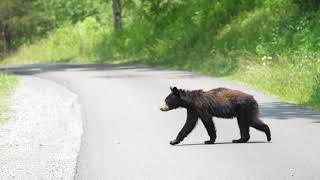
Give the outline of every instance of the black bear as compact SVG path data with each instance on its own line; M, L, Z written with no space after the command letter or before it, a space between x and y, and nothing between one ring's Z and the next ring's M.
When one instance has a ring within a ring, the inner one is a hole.
M173 145L180 143L193 129L197 122L198 118L200 118L204 125L211 139L205 142L205 144L211 144L215 143L216 137L216 133L215 126L212 119L213 116L223 118L232 118L236 117L239 126L241 138L231 142L236 143L244 143L248 141L250 137L249 132L249 127L252 127L265 133L268 141L271 141L271 134L268 126L258 118L259 109L257 101L252 96L237 90L222 88L213 89L208 91L198 90L189 91L170 87L171 93L166 97L164 106L159 109L162 111L167 111L181 107L187 109L187 119L183 127L175 139L169 143Z

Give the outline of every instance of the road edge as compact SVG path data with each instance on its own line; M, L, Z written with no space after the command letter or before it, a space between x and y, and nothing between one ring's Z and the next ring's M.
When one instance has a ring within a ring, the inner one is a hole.
M62 85L51 80L36 76L18 76L19 82L9 98L9 105L12 110L9 121L0 126L0 151L7 155L0 158L0 173L2 177L6 177L12 179L26 178L63 179L71 179L75 177L76 170L83 132L83 119L82 110L78 95Z

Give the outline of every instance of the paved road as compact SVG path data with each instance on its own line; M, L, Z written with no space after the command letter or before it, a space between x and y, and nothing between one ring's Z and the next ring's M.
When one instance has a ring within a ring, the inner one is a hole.
M6 69L10 71L17 71L21 74L38 76L52 80L64 85L74 92L79 94L83 110L84 132L77 167L76 179L131 179L147 180L184 179L215 179L219 180L228 179L244 180L257 179L299 179L316 180L320 179L320 114L282 102L246 87L220 78L213 78L186 72L165 70L150 68L138 65L73 65L31 66L33 65ZM271 143L266 143L265 134L252 129L250 142L245 144L231 144L231 140L239 137L236 120L214 119L217 127L217 143L213 145L204 145L203 141L208 139L204 126L199 122L194 131L178 146L169 146L169 141L175 138L178 132L185 122L186 111L181 109L164 113L158 110L166 95L170 92L169 87L174 85L181 88L192 89L209 89L219 87L227 87L241 90L254 95L260 104L261 112L261 118L270 126L273 138Z

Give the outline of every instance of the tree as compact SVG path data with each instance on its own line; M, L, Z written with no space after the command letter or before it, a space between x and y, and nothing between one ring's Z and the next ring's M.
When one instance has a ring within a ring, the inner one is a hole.
M0 5L0 44L2 47L0 53L2 50L5 54L10 50L15 48L20 45L22 41L28 38L26 37L31 37L31 34L37 32L35 29L38 18L32 14L32 5L30 1L18 0L1 0Z
M38 1L34 0L0 0L0 56L4 55L11 50L15 49L24 43L32 41L33 37L38 37L42 35L49 30L53 28L54 22L48 19L45 12L38 10L36 5Z
M113 17L114 19L114 28L116 32L120 32L122 27L120 26L122 26L121 21L121 4L120 0L112 0Z
M14 26L18 26L20 25L17 25L21 23L21 19L28 15L28 4L22 1L18 0L11 0L13 1L6 0L2 0L0 4L0 32L3 49L4 52L6 52L12 47L13 35L18 33L13 30L14 28L15 30ZM22 29L21 27L17 29Z

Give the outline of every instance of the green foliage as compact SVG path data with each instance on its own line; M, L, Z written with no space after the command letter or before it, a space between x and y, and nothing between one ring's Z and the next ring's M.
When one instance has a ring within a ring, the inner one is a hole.
M0 3L0 32L1 36L0 41L0 57L2 52L18 47L21 43L34 36L36 36L42 33L44 29L35 28L42 23L45 24L43 19L32 12L31 2L27 1L19 0L2 0Z
M301 9L306 11L310 10L314 11L319 10L320 6L320 1L318 0L293 0L294 3L298 5Z
M105 10L108 4L103 1L105 0L66 0L68 1L62 0L0 0L0 58L11 50L14 50L25 43L33 43L33 41L37 40L46 35L46 33L54 29L54 28L67 26L71 23L75 24L80 21L82 21L87 17L93 17L102 22L104 22L106 17ZM2 37L2 33L6 35L6 38Z
M68 24L63 27L58 29L50 34L49 38L41 40L37 42L30 46L23 46L18 49L16 53L12 56L7 57L3 62L4 63L26 64L31 63L43 63L66 62L71 62L69 61L78 62L84 60L91 61L95 60L97 55L93 53L105 34L106 32L102 26L98 23L96 19L92 17L89 17L82 21L75 24Z
M9 118L8 111L9 113L8 100L8 96L13 87L17 84L17 78L11 75L3 74L5 73L0 73L0 123L2 123Z
M2 73L0 73L0 96L2 97L8 95L8 92L11 88L15 87L14 86L17 82L17 80L15 76L10 75Z
M12 56L6 59L5 63L61 62L65 61L80 62L86 61L93 62L137 62L202 72L210 75L225 76L253 85L258 88L292 102L309 105L320 108L320 89L319 85L320 77L320 20L319 1L313 0L219 0L215 1L209 0L137 0L123 1L123 31L119 33L113 33L111 6L110 1L103 3L98 0L88 1L90 0L72 1L52 0L48 6L48 16L56 22L58 29L51 32L47 38L39 41L30 46L23 46ZM46 7L42 5L38 7Z
M89 16L98 16L99 13L102 13L103 9L103 8L107 8L104 5L104 0L93 0L95 1L89 0L44 0L46 1L40 0L33 0L33 5L37 11L44 11L46 12L46 16L53 17L56 22L58 26L62 24L67 21L71 21L71 22L75 23L84 19Z

